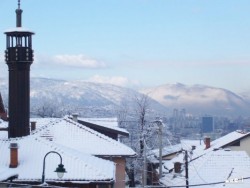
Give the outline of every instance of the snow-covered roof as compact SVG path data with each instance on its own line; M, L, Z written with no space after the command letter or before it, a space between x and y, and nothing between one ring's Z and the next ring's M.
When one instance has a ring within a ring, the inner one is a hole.
M193 140L187 139L183 139L179 142L181 142L182 148L186 149L187 150L193 149L192 148L192 146L195 146L197 148L199 147L204 148L205 146L204 141L202 140Z
M46 119L37 118L31 120L37 122L37 129L31 133L37 135L48 140L50 140L59 145L93 155L98 156L129 156L131 157L137 155L132 149L125 145L94 130L89 128L66 117L64 118L56 119L44 118Z
M195 141L189 140L182 140L181 143L183 148L187 150L190 150L192 145L196 146L196 148L193 152L193 158L196 158L214 150L215 149L217 149L222 148L235 141L243 138L249 136L250 132L246 133L241 131L234 131L230 133L211 142L210 147L211 148L205 149L204 141L194 140ZM174 168L174 162L182 162L183 160L183 153L181 153L174 158L172 160L166 161L164 163L165 168L169 170Z
M236 178L247 178L250 173L249 166L250 168L250 159L245 151L231 151L227 149L222 149L234 142L249 136L249 134L241 131L235 131L226 135L211 142L210 148L206 149L203 142L202 143L185 140L181 141L182 145L185 146L188 151L192 151L187 147L194 144L197 148L190 153L189 154L189 168L190 174L189 178L190 184L208 184L221 181L226 181L231 171L232 171L231 176L229 180ZM173 159L168 161L164 161L163 168L165 175L162 180L165 185L185 185L185 172L178 174L169 173L174 167L174 162L179 162L184 163L184 153L180 153ZM231 183L226 183L226 184L217 184L213 187L223 187L223 185L227 187L231 187ZM249 187L250 180L244 180L244 185L240 184L240 187ZM212 185L208 185L208 187Z
M175 145L170 145L166 147L162 148L162 155L163 157L174 153L178 152L182 150L182 146L181 144L177 144ZM157 159L159 156L159 149L153 149L155 150L151 150L149 155L154 155Z
M126 136L129 136L129 132L125 129L118 126L118 122L117 118L80 118L79 116L78 120L83 122L87 122L93 125L104 128L115 131L119 134Z
M45 140L34 135L24 137L15 139L5 139L0 140L0 170L0 180L6 179L7 176L11 176L14 174L18 174L18 179L15 179L15 181L28 181L41 182L43 159L46 154L50 151L55 151L59 153L62 157L62 162L67 172L62 179L59 179L54 171L57 167L60 162L60 158L55 154L51 154L47 156L46 161L45 170L46 170L45 174L46 182L53 181L72 181L81 183L95 181L110 181L114 180L114 174L115 170L114 163L110 161L106 160L81 152L67 148ZM10 154L9 147L10 143L17 143L19 147L18 152L19 164L17 168L9 168Z
M170 170L171 169L174 167L174 162L180 160L180 162L183 158L182 153L181 155L180 151L185 150L191 150L193 145L196 148L202 148L203 151L204 147L204 142L199 140L181 140L181 143L179 144L171 145L167 146L162 149L162 155L163 157L171 154L175 154L176 152L176 156L172 160L164 161L165 167ZM155 149L151 151L150 151L148 155L148 160L153 163L157 163L159 162L158 157L159 159L159 149ZM196 154L199 155L200 153Z
M234 186L229 183L225 183L226 180L233 180L236 178L240 179L243 178L248 178L250 173L250 159L245 151L232 151L218 150L207 153L193 161L189 162L188 168L189 176L189 185L198 185L203 184L195 187L211 187L211 183L222 182L212 186L215 188L222 187L234 187L249 188L250 181L248 179L244 179L243 182L238 182L238 185L233 182ZM177 186L186 185L185 170L184 170L179 174L172 172L164 175L164 176L161 180L162 183L168 186ZM203 185L207 183L207 186Z
M103 182L115 181L115 167L113 162L99 158L98 156L105 156L109 157L116 156L133 156L137 154L132 149L121 143L104 135L66 117L64 118L33 118L29 121L36 121L36 129L28 136L20 138L15 138L8 139L7 131L0 131L0 180L4 180L13 175L18 175L18 182L22 181L24 182L28 181L37 182L41 181L43 159L46 153L50 151L55 151L61 154L63 161L63 163L67 171L63 179L58 179L56 174L54 171L60 161L58 156L51 154L46 159L46 182L53 181L68 181L76 183ZM10 155L9 146L13 142L18 144L19 148L18 150L19 164L17 168L9 168ZM0 121L0 126L5 127L7 126L7 122Z
M177 145L172 145L162 148L162 157L164 157L168 155L176 153L182 150L181 145L182 144L175 144ZM151 163L155 164L159 163L159 149L156 149L149 151L147 155L147 160Z
M219 148L224 147L231 143L246 137L250 135L250 132L246 132L239 130L235 131L234 131L228 134L213 141L211 143L210 147L213 148Z

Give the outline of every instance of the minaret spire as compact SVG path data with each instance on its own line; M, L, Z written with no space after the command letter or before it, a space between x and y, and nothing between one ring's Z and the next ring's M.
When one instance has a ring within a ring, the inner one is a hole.
M16 12L16 25L17 27L12 30L5 32L6 36L6 46L5 55L6 63L9 69L9 89L8 122L8 137L13 138L26 136L30 134L30 86L30 67L33 61L32 36L34 33L23 28L22 29L21 18L22 11L20 7L20 0L18 0L18 7L15 12Z
M16 27L22 27L22 9L20 9L20 0L18 0L18 9L16 9Z

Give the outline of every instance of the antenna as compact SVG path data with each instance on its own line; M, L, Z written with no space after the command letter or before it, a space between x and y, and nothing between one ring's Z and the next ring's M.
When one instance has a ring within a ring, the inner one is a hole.
M20 0L18 0L18 9L20 9Z
M18 27L22 27L22 17L21 19L22 15L21 17L22 11L20 8L20 0L18 0L18 9L16 9L16 26Z

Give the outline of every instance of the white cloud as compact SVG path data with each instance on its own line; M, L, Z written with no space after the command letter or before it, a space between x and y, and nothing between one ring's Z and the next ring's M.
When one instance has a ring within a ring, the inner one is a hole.
M128 86L135 86L139 85L139 82L135 80L129 80L128 78L120 76L110 76L112 77L97 75L93 75L95 76L90 77L87 81L99 83L105 83L121 86L123 87Z
M56 55L52 57L52 61L58 64L60 64L73 67L85 68L89 68L93 69L97 68L101 68L105 67L105 65L104 63L88 57L82 54L75 55L71 55L65 54L63 55Z

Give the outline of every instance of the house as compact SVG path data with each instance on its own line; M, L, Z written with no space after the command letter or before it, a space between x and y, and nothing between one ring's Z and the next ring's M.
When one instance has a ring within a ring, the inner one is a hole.
M236 130L238 131L234 131L226 135L211 142L210 147L213 148L229 148L234 151L246 151L249 156L250 156L250 146L249 148L250 142L250 132L245 132L241 130Z
M147 155L147 159L148 163L147 166L148 171L147 178L148 185L158 185L159 183L158 171L157 170L159 167L159 149L155 149L150 151L149 151ZM162 148L162 160L169 160L175 157L177 153L179 153L182 149L181 144L175 144L177 145L172 145Z
M125 165L127 157L133 157L137 154L133 150L121 143L100 133L82 125L67 117L63 118L35 118L31 119L31 135L23 137L7 139L7 131L0 131L0 152L5 154L0 160L0 164L4 164L0 169L6 169L4 173L17 174L18 178L11 180L16 183L37 184L41 183L42 164L43 158L48 151L56 151L62 155L64 165L67 170L64 179L57 179L53 169L48 169L57 167L49 164L50 167L46 170L46 172L50 171L51 173L46 174L46 182L52 185L84 187L96 188L101 185L108 188L110 187L119 188L125 187ZM9 160L9 152L8 152L10 143L14 143L18 144L18 152L19 160L17 167L14 169L8 167ZM37 170L33 173L28 172L30 169L41 169L41 170ZM4 180L9 179L4 176L1 179L1 172L0 175L0 180ZM7 123L2 122L2 126L5 127ZM58 160L56 155L53 161ZM41 164L37 164L39 160Z
M162 160L169 160L173 158L178 153L182 150L182 146L181 144L178 144L174 145L170 145L162 148ZM156 162L157 162L159 158L159 149L153 149L155 150L151 150L148 155L148 159L152 158L151 159L153 163L154 159L156 159L155 163Z
M181 140L181 143L173 145L169 145L165 147L162 148L162 160L164 164L168 163L168 161L170 161L175 158L184 150L190 150L193 148L195 148L201 146L201 145L204 146L204 143L199 140ZM150 151L149 151L147 155L148 165L148 172L149 170L148 177L148 184L151 185L158 185L159 183L159 171L158 173L159 165L159 149L155 149ZM172 164L170 168L174 168Z
M236 186L243 187L249 187L249 174L250 160L248 152L247 144L249 139L249 134L242 131L235 131L211 142L209 137L205 138L204 145L196 145L196 147L186 147L182 152L177 155L172 159L168 161L164 161L163 168L163 176L159 181L165 186L186 186L186 174L188 174L188 184L198 187L211 187L212 184L214 188L221 187L231 187ZM186 156L187 156L187 160L184 160ZM185 150L188 152L183 152Z
M72 120L68 117L63 118L53 118L39 118L31 119L31 121L36 121L36 129L32 130L31 134L38 135L39 137L52 142L58 145L61 145L70 149L93 155L94 156L113 161L116 165L115 187L120 188L125 186L125 173L126 158L136 156L136 153L132 149L125 145L109 137L102 134L83 125Z
M34 135L12 139L0 139L0 150L1 154L0 161L0 179L2 182L6 182L14 176L13 183L18 184L30 184L37 185L41 184L42 171L43 167L43 159L47 152L54 151L60 153L62 158L62 162L67 172L61 179L57 177L56 173L54 171L60 162L60 158L56 155L49 155L46 159L45 177L46 183L51 185L71 187L95 188L101 185L104 187L111 188L115 180L114 176L115 170L114 163L82 152L73 151L66 147L61 146L45 140ZM18 146L13 150L12 145Z
M250 183L249 177L250 171L250 159L245 151L233 151L221 149L221 150L212 151L204 154L197 158L193 158L189 155L188 170L188 179L186 179L186 176L185 166L178 169L177 165L175 165L177 168L170 172L165 172L163 177L160 180L161 184L168 187L175 186L181 186L185 187L187 184L186 180L188 180L190 187L194 186L199 188L214 187L212 188L233 187L248 188Z

